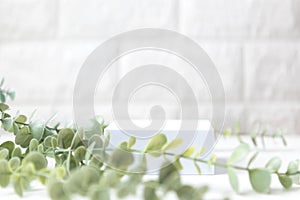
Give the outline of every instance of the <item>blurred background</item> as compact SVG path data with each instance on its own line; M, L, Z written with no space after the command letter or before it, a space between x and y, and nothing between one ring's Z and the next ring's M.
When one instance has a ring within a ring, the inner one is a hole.
M9 103L15 108L28 115L37 107L39 117L47 118L58 111L58 120L68 121L73 119L73 91L77 75L83 63L89 54L104 41L117 34L134 29L148 27L169 29L183 34L195 41L204 49L215 64L223 81L226 94L226 126L231 126L239 119L243 129L250 130L256 123L269 124L273 127L285 129L289 134L298 134L300 127L300 0L188 0L110 0L0 0L0 77L5 77L7 87L17 91L16 101ZM120 78L134 67L149 63L161 63L179 71L183 74L193 87L199 102L200 118L211 118L212 113L210 96L203 80L191 77L188 66L179 59L163 53L144 51L126 56L116 62L104 76L95 95L97 112L109 120L111 119L110 106L113 88ZM163 104L169 118L180 119L180 107L174 96L161 88L148 86L137 91L128 107L132 118L143 118L149 116L149 110L153 104ZM170 84L176 85L184 92L183 88L170 78ZM179 103L189 104L188 98ZM122 94L118 94L118 98L122 99Z

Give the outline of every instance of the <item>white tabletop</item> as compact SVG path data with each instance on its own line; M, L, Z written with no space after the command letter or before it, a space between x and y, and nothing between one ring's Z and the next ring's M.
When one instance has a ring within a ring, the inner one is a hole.
M222 199L227 196L231 199L280 199L299 199L300 193L300 186L296 186L290 190L284 190L275 176L272 179L271 191L270 194L256 194L251 188L247 173L243 172L239 172L240 194L235 194L229 184L228 176L225 174L223 169L216 169L216 175L205 176L193 175L183 175L182 178L183 183L200 186L203 185L208 185L210 189L208 193L205 197L207 199ZM278 138L277 140L270 139L266 140L267 151L265 150L258 156L256 161L253 163L253 167L264 166L268 158L275 156L281 157L284 163L281 170L284 171L289 160L300 159L300 137L292 136L287 137L288 147L284 147ZM234 147L238 145L236 138L230 137L225 139L221 138L218 143L215 152L217 155L219 161L226 160ZM50 199L45 188L38 181L32 182L31 188L27 191L25 191L23 199L40 199L41 197L44 199ZM0 188L0 195L1 199L10 199L8 200L21 199L15 193L12 186L5 188ZM130 197L127 199L141 199L141 192L137 192L140 194L134 197ZM175 194L170 193L165 199L174 199ZM1 135L0 141L4 141L11 137ZM144 178L147 179L157 178L153 175L149 175ZM82 197L76 197L73 199L82 199ZM240 163L240 165L244 165L246 163ZM117 199L112 195L112 199ZM250 138L246 137L246 141Z

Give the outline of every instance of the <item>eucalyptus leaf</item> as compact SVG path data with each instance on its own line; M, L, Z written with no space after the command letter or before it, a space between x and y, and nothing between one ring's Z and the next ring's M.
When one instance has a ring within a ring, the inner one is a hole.
M3 112L9 109L9 106L7 104L1 103L0 104L0 111Z
M21 162L20 158L16 157L14 157L10 159L8 163L9 163L9 168L13 171L14 171L20 166Z
M0 160L0 185L1 187L5 187L9 185L11 173L9 169L9 165L7 160Z
M159 200L161 199L157 196L156 191L157 183L154 181L149 181L145 183L144 191L143 194L144 200Z
M75 150L75 159L79 162L83 161L84 159L85 161L86 149L84 146L81 146L79 147Z
M12 153L11 157L16 157L21 158L22 156L22 152L20 148L18 147L14 149Z
M279 157L272 157L274 158L270 159L266 165L266 168L272 171L272 172L276 172L280 169L282 161L281 160Z
M227 171L229 178L230 183L232 188L233 188L236 193L240 192L239 191L239 182L235 169L231 167L227 167Z
M130 152L119 149L115 149L111 156L111 158L110 162L112 165L114 167L118 169L125 169L130 165L133 163L134 159L133 155Z
M13 125L13 119L11 118L6 118L2 120L2 124L3 128L5 131L9 131L9 128L10 130Z
M33 138L30 142L29 146L29 150L32 151L36 151L38 147L39 143L37 139Z
M165 166L161 168L159 174L159 179L158 179L160 184L163 184L166 190L175 190L179 188L181 184L180 176L178 171L175 165L171 163L172 164L168 164L168 163L164 165Z
M11 155L15 147L15 144L11 141L5 141L7 142L3 142L0 146L0 148L3 147L1 148L6 148L9 152L9 157L11 157Z
M183 154L184 157L189 157L193 154L195 150L195 146L189 146L191 147L187 148Z
M249 170L249 176L252 187L256 192L263 193L268 193L270 189L271 179L271 174L269 170L264 168L256 168L258 169L253 169Z
M293 182L292 178L288 177L290 176L282 175L278 175L279 180L282 186L286 189L290 189L292 186Z
M100 176L99 172L94 168L85 166L75 170L69 178L66 183L66 188L68 192L76 194L85 195L87 194L90 184L91 185L95 184L99 182Z
M158 151L162 149L163 146L167 143L167 139L165 135L161 133L160 133L158 134L157 134L153 137L151 139L146 146L145 151L146 152L154 151Z
M43 137L45 126L45 122L41 120L37 120L29 124L30 130L32 137L38 140L39 142Z
M2 103L6 102L6 98L5 93L4 95L2 91L0 91L0 102L4 102Z
M112 199L110 197L109 188L103 187L105 188L102 188L96 185L90 187L88 193L91 200L108 200Z
M28 163L33 163L34 166L36 170L40 170L47 167L47 161L45 157L41 153L34 151L26 155L26 156L23 160L23 164L26 165Z
M27 117L24 115L19 115L15 120L16 123L21 123L21 124L26 122L27 121Z
M59 180L52 180L48 182L47 187L48 193L52 200L69 200L70 198L69 194L65 191L63 182Z
M223 134L225 137L229 137L231 135L232 131L232 129L231 128L227 128L227 130L226 128Z
M26 126L24 126L24 127L20 129L15 138L15 143L19 145L24 148L28 147L31 140L33 138L28 127Z
M165 151L177 148L180 144L182 144L183 141L182 138L174 138L176 139L169 141L171 142L167 142L163 147L162 150Z
M198 174L201 175L202 173L200 168L196 161L193 162Z
M0 150L0 159L7 159L9 157L9 153L8 149L7 149L4 148Z
M133 136L131 136L128 142L128 144L127 148L129 149L133 147L136 142L136 138Z
M291 161L288 166L287 173L288 174L293 174L297 172L299 167L299 161L297 160L293 160L295 161Z
M68 148L70 147L74 136L74 133L72 129L66 128L67 129L63 129L59 131L58 136L58 147L67 149Z
M195 159L196 159L205 152L206 148L205 150L205 147L202 148L195 153L194 158Z
M235 148L229 159L227 163L229 164L239 162L246 158L246 157L250 152L250 148L248 144L242 143L237 147Z

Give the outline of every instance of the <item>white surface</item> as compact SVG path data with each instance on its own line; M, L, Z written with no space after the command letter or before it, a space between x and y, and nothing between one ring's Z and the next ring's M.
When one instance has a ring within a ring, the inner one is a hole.
M196 185L194 186L208 185L210 189L205 199L221 199L224 197L229 197L232 199L240 199L244 200L261 199L263 200L268 199L275 200L288 199L290 200L299 199L300 191L300 186L294 186L292 190L287 191L282 188L276 177L272 177L271 194L256 194L251 188L247 173L239 172L239 176L241 194L235 194L229 185L229 181L227 175L220 172L220 169L217 169L217 175L204 176L194 175L182 175L182 181L187 184ZM263 151L258 157L256 161L253 163L253 167L263 166L267 162L266 158L270 158L274 156L278 156L282 158L285 165L282 166L281 170L284 171L286 167L287 162L294 159L300 159L300 149L299 145L300 141L300 137L287 137L288 144L288 148L283 147L281 141L268 139L266 143L270 148L270 150ZM226 139L222 138L218 143L216 150L216 154L219 156L219 160L226 159L229 155L231 151L238 143L236 139L231 137ZM25 191L23 199L49 199L46 189L37 182L34 182L29 190ZM14 192L12 186L7 187L9 188L0 189L0 194L1 200L15 200L20 199ZM129 197L128 200L141 199L141 190L138 190L139 195L134 197ZM170 194L164 199L174 199L174 194ZM156 178L156 175L149 175L144 178L149 179ZM3 141L6 137L1 137L0 140ZM82 199L80 196L73 199ZM112 195L112 199L116 199L114 195Z

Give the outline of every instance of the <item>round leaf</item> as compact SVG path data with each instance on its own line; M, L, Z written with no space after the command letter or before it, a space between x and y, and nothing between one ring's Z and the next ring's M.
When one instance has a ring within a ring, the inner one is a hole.
M297 172L299 167L299 161L297 160L293 160L295 161L291 161L288 166L287 173L288 174L292 174Z
M119 149L117 149L112 153L110 162L115 168L120 169L125 169L130 165L133 163L134 159L132 153Z
M44 133L45 126L45 122L41 120L38 120L34 122L29 124L31 134L33 138L37 139L39 142L42 138Z
M229 164L242 161L250 152L250 148L248 144L242 143L237 147L235 148L231 156L228 161Z
M166 136L164 134L160 133L158 134L157 134L150 140L146 146L145 150L146 152L153 151L157 151L162 149L162 147L166 144L167 140Z
M13 125L13 119L11 118L6 118L2 120L2 125L4 130L6 131L10 130Z
M25 166L28 163L33 163L33 166L34 164L36 170L40 170L41 169L46 168L47 164L47 161L45 157L41 153L34 151L32 152L31 152L24 158L23 163Z
M66 128L67 129L62 129L58 134L58 147L63 148L69 148L71 145L74 135L74 133L72 129Z
M263 169L253 169L249 171L249 176L252 187L255 191L261 193L265 193L269 192L271 180L271 175L269 170L267 169L261 168Z
M276 172L280 169L282 161L281 160L279 157L274 157L266 164L266 168L267 168L273 172Z
M288 189L292 187L293 181L291 178L285 175L279 175L278 177L281 184L285 189Z

